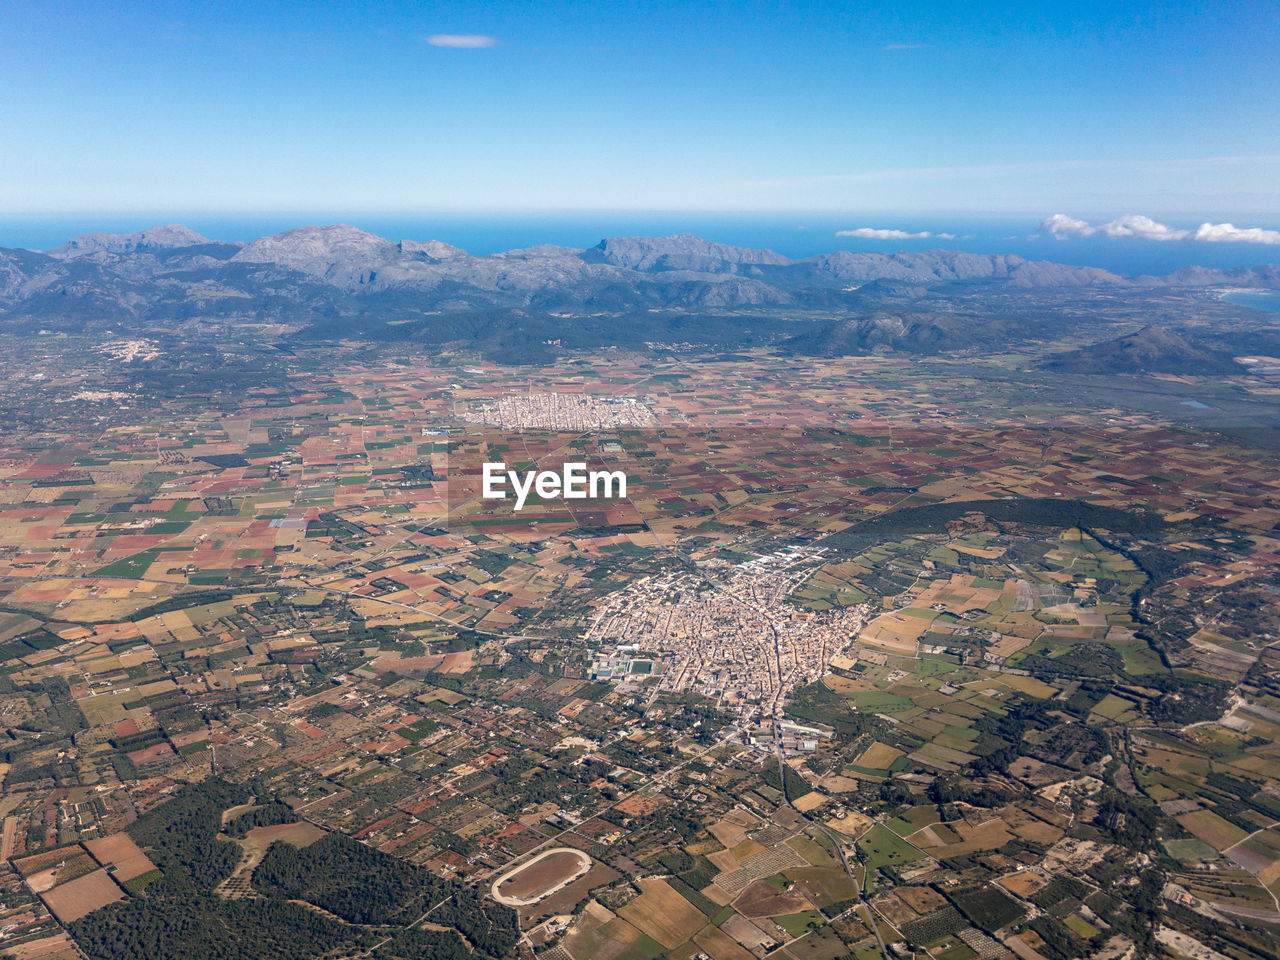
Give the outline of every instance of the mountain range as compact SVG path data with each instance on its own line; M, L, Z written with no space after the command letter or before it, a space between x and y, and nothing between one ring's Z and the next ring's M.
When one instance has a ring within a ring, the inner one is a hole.
M873 317L874 310L978 292L1035 293L1195 290L1218 286L1280 289L1280 265L1230 270L1190 268L1162 277L1126 277L1097 268L1028 260L1018 256L937 250L914 253L832 253L796 260L773 252L723 244L688 235L608 238L588 250L546 245L476 257L444 242L392 241L347 225L307 226L243 243L214 242L180 225L166 225L131 234L87 234L46 252L0 248L0 324L80 325L163 324L283 324L329 336L353 334L414 339L483 338L494 322L525 327L524 337L554 337L563 320L636 314L665 316L651 338L679 337L690 315L728 314L737 311L833 311L835 350L896 346L916 335L936 344L950 340L949 328L930 319L923 333L910 317Z

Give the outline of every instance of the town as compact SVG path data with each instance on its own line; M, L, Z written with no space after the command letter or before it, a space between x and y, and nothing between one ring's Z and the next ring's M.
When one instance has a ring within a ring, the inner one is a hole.
M581 432L650 427L657 422L642 400L632 397L603 396L557 392L508 395L491 401L465 401L458 404L455 411L459 419L471 423L487 424L513 430L537 430Z
M744 723L774 716L791 689L820 679L827 671L832 657L847 649L863 624L864 607L847 607L823 613L807 611L790 603L791 595L821 563L821 549L794 548L733 565L706 563L699 574L675 573L641 579L604 601L583 638L599 650L592 668L596 678L627 678L638 663L645 665L640 676L657 673L649 696L656 697L661 691L693 691L711 699ZM637 652L658 654L660 666L635 656Z

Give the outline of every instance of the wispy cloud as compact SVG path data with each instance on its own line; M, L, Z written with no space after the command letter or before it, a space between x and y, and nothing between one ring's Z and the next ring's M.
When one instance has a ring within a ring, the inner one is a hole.
M425 38L427 43L433 46L449 48L473 49L493 47L497 41L495 36L484 34L434 34Z
M955 234L945 233L934 234L928 231L912 232L896 229L862 227L854 229L837 231L836 236L842 238L850 238L880 240L926 239L932 238L949 240L955 238Z
M1115 239L1134 238L1155 241L1184 241L1218 243L1280 244L1280 231L1254 227L1241 228L1229 223L1216 224L1205 222L1194 230L1174 228L1143 215L1127 214L1105 223L1094 224L1062 214L1054 214L1040 225L1039 232L1046 233L1058 238L1103 236Z

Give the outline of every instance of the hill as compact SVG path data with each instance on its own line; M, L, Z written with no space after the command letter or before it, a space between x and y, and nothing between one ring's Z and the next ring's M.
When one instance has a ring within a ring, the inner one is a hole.
M1133 333L1047 358L1041 364L1042 368L1065 373L1106 374L1149 373L1192 374L1230 374L1240 372L1240 367L1228 353L1194 345L1178 334L1155 325L1148 325Z

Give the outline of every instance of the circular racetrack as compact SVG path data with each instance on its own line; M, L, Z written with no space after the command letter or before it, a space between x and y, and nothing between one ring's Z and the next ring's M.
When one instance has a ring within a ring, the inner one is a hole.
M492 883L491 892L499 903L515 907L531 905L555 893L585 875L592 867L592 859L582 851L565 846L544 851L532 859L505 872Z

